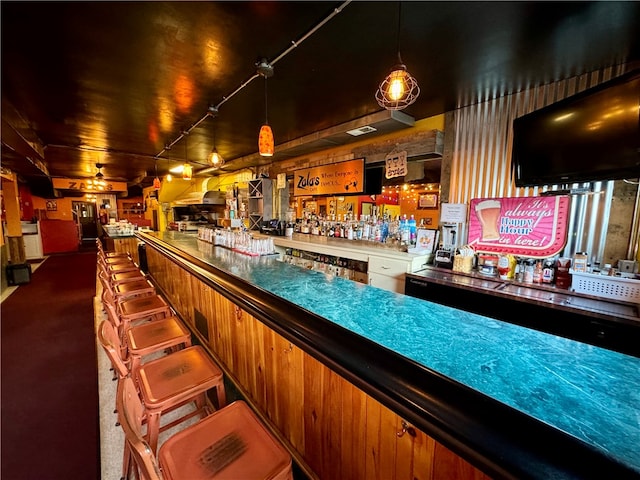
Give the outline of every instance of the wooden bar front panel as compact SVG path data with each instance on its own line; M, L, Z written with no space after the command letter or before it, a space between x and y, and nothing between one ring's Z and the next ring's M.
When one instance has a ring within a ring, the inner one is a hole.
M274 425L320 479L365 480L482 480L490 478L417 428L400 435L403 428L403 419L317 360L290 342L153 248L147 247L146 251L150 273L191 328L207 336L208 345L217 358L235 378L250 399ZM206 318L206 331L197 328L196 317Z

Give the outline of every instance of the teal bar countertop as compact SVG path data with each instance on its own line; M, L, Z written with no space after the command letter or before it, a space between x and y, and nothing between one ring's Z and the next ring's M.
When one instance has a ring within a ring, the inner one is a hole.
M175 232L155 232L154 237L188 254L335 323L443 375L573 436L640 473L640 358L630 356L422 300L290 265L277 260L276 256L250 257L198 240L195 235Z

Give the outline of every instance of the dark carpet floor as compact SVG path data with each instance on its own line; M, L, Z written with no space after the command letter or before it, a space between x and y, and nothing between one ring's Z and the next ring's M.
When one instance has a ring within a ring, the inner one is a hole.
M97 371L93 305L96 283L96 252L84 249L77 253L50 256L33 274L30 283L21 286L3 302L0 309L1 341L1 480L95 480L100 478Z

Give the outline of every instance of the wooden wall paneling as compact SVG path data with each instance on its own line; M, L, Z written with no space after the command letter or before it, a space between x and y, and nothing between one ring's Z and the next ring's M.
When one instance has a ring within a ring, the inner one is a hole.
M250 386L254 383L253 379L255 367L254 364L254 354L253 349L255 342L252 336L251 323L255 321L251 316L238 306L234 306L234 317L232 321L232 333L236 347L233 352L234 362L237 366L236 373L238 380L244 385Z
M266 396L267 382L266 371L267 367L266 362L265 343L260 340L264 337L265 331L269 329L259 321L256 321L251 324L252 330L252 337L255 343L254 354L254 366L255 368L254 383L247 386L252 394L255 402L265 411L267 406Z
M232 355L233 345L231 337L230 324L229 319L232 319L235 313L235 306L227 299L219 295L216 299L216 305L215 320L218 328L217 347L216 351L221 360L230 371L235 372Z
M434 463L434 479L445 478L449 480L490 480L491 477L485 475L463 459L441 444L435 442L433 455Z
M380 474L380 457L381 413L380 404L370 397L366 397L366 417L367 419L365 433L365 450L366 454L365 461L365 473L363 477L369 480L377 480L381 479Z
M113 238L114 251L117 253L129 253L133 260L139 265L138 242L137 238L133 237L128 237L126 238Z
M280 376L280 372L277 372L277 361L275 357L275 332L268 328L263 330L261 339L264 343L265 365L265 406L268 416L275 424L279 426L278 421L280 419L277 407L277 400L275 397L277 393L276 384L277 386Z
M323 450L326 454L324 470L323 469L324 478L344 478L343 470L345 462L343 457L344 453L342 446L343 439L349 443L351 439L343 437L343 423L349 412L342 409L342 404L343 390L346 389L346 382L339 375L323 366L328 371L324 378L328 378L328 387L325 391L323 404L325 419L325 432L323 436L324 444ZM358 432L351 432L353 436L358 434Z
M399 439L396 433L401 430L401 420L395 413L380 404L380 436L379 440L380 476L381 479L396 479L396 467L398 463L405 462L411 458L405 459L399 459L397 455L397 443Z
M340 407L342 412L341 433L342 471L345 479L352 479L363 478L366 466L366 460L365 456L366 448L366 437L364 433L366 430L367 419L366 414L366 396L358 389L349 382L344 381L343 387L341 391L341 403Z
M431 480L437 478L434 474L434 470L435 440L420 430L416 430L416 435L413 439L412 444L412 480Z
M323 424L324 420L323 413L322 404L324 397L323 391L325 383L324 378L327 369L320 368L318 363L311 356L304 356L304 398L303 402L304 408L304 442L305 450L302 452L305 459L313 470L318 474L320 478L328 478L323 476L323 458L326 457L323 447L322 437L323 433Z
M303 362L304 352L299 348L293 345L286 339L274 332L274 372L276 376L274 386L274 395L275 403L273 407L275 420L281 431L290 441L294 446L303 446L303 419L304 411L302 405L302 401L304 397L304 371Z

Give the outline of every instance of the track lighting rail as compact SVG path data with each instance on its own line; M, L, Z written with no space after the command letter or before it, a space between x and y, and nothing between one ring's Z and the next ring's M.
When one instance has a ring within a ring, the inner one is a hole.
M227 96L223 96L221 101L216 105L210 105L206 113L189 127L184 130L172 141L166 144L162 150L153 157L158 159L180 141L194 129L198 127L203 121L209 117L216 117L221 106L241 91L250 83L261 75L256 72L246 80L237 88ZM266 63L271 67L298 46L334 17L342 11L352 0L347 0L337 7L324 19L301 37L300 39L291 41L291 45L280 54L272 61Z

